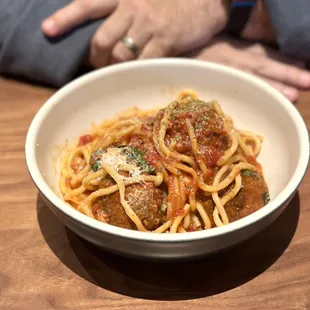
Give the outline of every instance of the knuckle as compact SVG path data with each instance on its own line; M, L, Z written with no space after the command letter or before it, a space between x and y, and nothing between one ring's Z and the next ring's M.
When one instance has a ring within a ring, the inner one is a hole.
M267 51L265 47L261 44L259 43L255 43L253 44L249 47L248 48L249 51L252 51L257 54L261 56L265 56L267 55Z
M142 2L144 1L139 0L141 1L134 0L130 0L132 1L125 1L126 6L126 10L129 10L131 12L137 12L141 11L142 6L143 8L143 4Z
M114 62L119 63L127 61L126 57L121 53L120 54L119 50L114 50L112 53L112 60L113 58Z
M158 17L157 15L156 17L156 13L152 7L149 3L146 3L142 6L140 6L141 14L141 18L143 22L147 25L147 24L151 24L153 25L158 24L157 21L159 20Z
M131 1L130 2L130 8L131 10L134 14L139 23L143 24L143 27L147 27L148 29L153 28L155 28L155 25L158 26L158 22L159 18L151 4L147 1L143 0L133 0Z
M124 46L120 43L118 43L114 48L112 52L112 60L113 58L114 62L120 63L118 62L124 62L130 60L130 52L125 49Z
M113 49L111 56L112 56L113 61L119 63L117 62L122 62L126 61L126 56L125 58L124 51L123 47L119 42Z
M254 70L254 71L260 75L268 75L268 69L269 69L267 65L268 64L257 64Z
M296 83L298 82L300 74L301 74L302 70L300 70L300 69L289 66L287 66L285 70L285 74L288 81L290 80L295 82Z
M107 50L109 47L109 43L105 38L104 36L95 36L92 40L91 44L94 48L95 49L100 51Z
M174 41L170 39L172 38L163 38L160 40L158 40L158 45L161 49L165 51L169 51L173 49L174 45L173 42Z
M163 37L167 36L167 32L168 33L172 36L174 35L174 27L170 26L170 28L166 20L161 19L156 21L155 28L158 36Z
M146 25L147 28L152 30L153 31L158 27L156 19L153 12L149 11L148 11L142 16L141 21L142 24Z
M167 40L156 40L156 56L154 57L163 57L174 56L175 52L174 51L174 45L170 42Z

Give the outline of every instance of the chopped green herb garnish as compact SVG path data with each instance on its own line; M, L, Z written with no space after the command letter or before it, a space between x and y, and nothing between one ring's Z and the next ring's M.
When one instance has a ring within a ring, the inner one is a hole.
M245 169L244 171L243 169L241 173L244 175L251 176L257 176L257 173L251 170Z
M136 147L128 146L119 146L117 147L124 148L124 152L127 157L132 160L145 172L149 174L153 173L154 171L154 167L153 167L147 163L144 157L146 153Z
M102 155L104 151L101 149L97 149L99 150L94 151L91 156L90 161L90 163L92 167L93 171L95 171L95 172L101 169L102 168L100 160Z
M100 161L96 161L92 166L93 171L95 172L101 169L102 167Z
M264 205L267 205L269 203L270 199L269 193L267 192L265 192L262 196L263 202L264 200Z

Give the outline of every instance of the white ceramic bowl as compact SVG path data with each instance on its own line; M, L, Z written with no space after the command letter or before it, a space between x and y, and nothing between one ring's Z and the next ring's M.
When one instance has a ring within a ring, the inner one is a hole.
M227 67L204 62L181 59L160 59L125 63L92 72L72 82L60 90L45 103L35 117L30 127L26 141L26 159L29 170L34 182L50 208L65 225L82 237L111 251L134 256L158 258L187 258L212 253L233 245L248 238L271 223L284 209L296 191L306 171L309 157L309 146L308 133L303 120L293 105L277 91L255 77ZM191 88L197 91L201 99L206 100L217 99L227 114L233 117L236 127L262 134L265 139L259 159L262 164L271 195L271 203L253 214L226 226L204 231L181 234L154 234L128 230L101 223L80 213L64 202L58 188L59 170L60 146L84 133L90 129L92 121L102 121L129 107L136 106L147 108L161 107L175 99L178 92L185 88Z

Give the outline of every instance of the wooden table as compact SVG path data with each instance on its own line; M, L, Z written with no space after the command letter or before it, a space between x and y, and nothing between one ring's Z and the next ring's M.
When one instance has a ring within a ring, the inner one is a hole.
M31 309L125 309L141 310L156 309L264 309L310 309L310 176L308 172L298 193L286 210L275 223L247 242L222 254L198 262L166 264L139 262L111 255L82 240L69 230L52 214L39 197L25 167L24 150L24 142L28 127L34 115L53 91L8 80L0 79L0 280L0 309L24 310ZM310 127L310 93L304 93L297 107Z

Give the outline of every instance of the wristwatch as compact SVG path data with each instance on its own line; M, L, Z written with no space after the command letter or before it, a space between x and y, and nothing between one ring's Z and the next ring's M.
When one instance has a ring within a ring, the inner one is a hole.
M242 32L247 23L253 8L255 6L256 2L257 1L250 1L234 0L236 1L232 1L231 8L230 19L227 26L225 31L231 34L238 35Z

